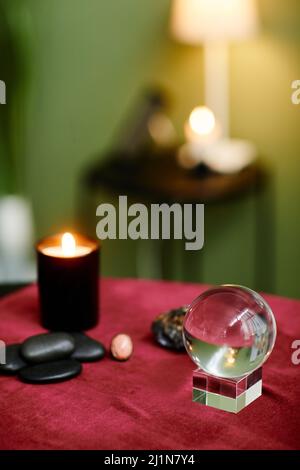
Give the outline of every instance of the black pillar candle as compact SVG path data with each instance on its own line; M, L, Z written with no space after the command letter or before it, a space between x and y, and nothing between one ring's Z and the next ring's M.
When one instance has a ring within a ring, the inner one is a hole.
M42 325L49 330L60 331L80 331L88 329L98 324L99 310L99 243L80 235L72 235L67 233L46 238L36 245L38 264L38 282L41 316Z

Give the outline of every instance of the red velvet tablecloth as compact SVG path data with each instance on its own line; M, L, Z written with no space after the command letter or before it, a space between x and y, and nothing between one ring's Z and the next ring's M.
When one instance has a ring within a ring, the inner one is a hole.
M62 383L47 385L31 385L22 383L15 377L0 376L0 449L300 449L300 367L291 363L291 344L296 339L300 339L300 302L272 296L265 296L273 309L277 320L278 334L275 348L264 368L263 396L236 415L195 404L191 400L191 378L194 365L185 353L175 353L162 349L155 344L150 331L150 326L154 317L162 311L188 303L204 290L205 286L197 285L137 280L102 280L101 321L98 327L90 331L91 336L100 340L108 347L112 336L119 332L126 332L132 336L134 343L134 354L128 362L122 363L116 362L107 357L99 363L84 364L83 372L78 378ZM36 286L32 286L2 299L0 303L0 338L8 343L20 342L29 336L43 332L39 324Z

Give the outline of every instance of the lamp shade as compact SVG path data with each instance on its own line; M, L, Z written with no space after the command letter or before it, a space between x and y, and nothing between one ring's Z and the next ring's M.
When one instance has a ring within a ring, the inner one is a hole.
M241 40L254 35L257 29L257 13L255 0L173 0L171 19L171 29L175 38L182 42L189 44L199 44L204 42Z

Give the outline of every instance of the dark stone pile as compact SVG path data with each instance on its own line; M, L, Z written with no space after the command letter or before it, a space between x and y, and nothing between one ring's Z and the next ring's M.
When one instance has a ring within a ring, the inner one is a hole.
M152 331L155 337L156 342L162 347L178 351L184 350L184 347L182 335L183 323L184 317L188 309L187 305L182 307L178 308L162 314L158 316L152 324Z
M6 347L6 363L0 366L0 374L7 375L13 375L17 374L22 381L30 383L39 384L57 382L67 380L79 375L82 369L81 362L91 362L101 360L105 355L105 350L102 344L82 333L68 333L59 332L55 333L49 333L33 336L27 339L21 344L13 344Z

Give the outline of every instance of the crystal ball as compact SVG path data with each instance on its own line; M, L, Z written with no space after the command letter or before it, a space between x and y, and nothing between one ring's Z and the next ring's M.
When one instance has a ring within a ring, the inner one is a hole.
M229 378L241 377L257 369L266 361L273 349L276 337L276 324L274 316L270 307L267 303L259 294L248 288L234 285L224 285L206 291L193 301L186 314L183 326L183 337L186 350L196 365L206 372L218 377Z

